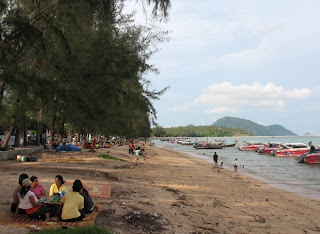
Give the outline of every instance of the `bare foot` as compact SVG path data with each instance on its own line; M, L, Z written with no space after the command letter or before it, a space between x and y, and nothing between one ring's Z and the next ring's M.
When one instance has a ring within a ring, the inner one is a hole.
M87 218L83 218L82 221L88 221L93 220L93 217L85 217Z
M49 222L50 221L49 214L50 213L46 213L45 216L46 217L45 222Z
M51 216L50 221L56 222L59 222L59 218L57 217L52 217Z
M100 206L95 206L95 208L94 209L98 212L102 211L101 210Z

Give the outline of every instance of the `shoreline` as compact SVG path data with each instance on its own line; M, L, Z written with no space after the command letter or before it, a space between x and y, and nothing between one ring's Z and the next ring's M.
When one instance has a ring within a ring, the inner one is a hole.
M238 171L240 174L248 176L256 180L258 180L264 183L265 183L271 187L280 189L284 190L288 192L294 193L300 196L303 196L307 198L318 200L320 201L320 192L315 189L306 188L302 186L299 186L299 183L295 183L295 180L289 181L283 180L278 178L274 178L269 176L259 174L258 172L251 169L247 167L243 169L240 167L238 167ZM197 158L206 162L213 164L211 157L207 158L201 157L203 156L192 152L175 149L170 148L172 151L184 153L192 157ZM233 169L232 165L227 165L231 163L232 162L228 161L230 162L225 163L224 168L228 170L233 171ZM161 149L166 149L160 144L156 144L156 148L157 147ZM250 154L254 152L243 152ZM269 156L264 156L267 157Z
M309 233L320 231L317 223L320 217L320 207L317 201L275 188L269 186L265 183L248 176L225 169L216 168L211 164L201 159L193 157L185 153L163 149L148 145L144 147L147 153L145 157L138 157L129 155L127 146L104 149L99 149L97 153L88 152L84 148L82 152L69 152L57 153L45 149L40 155L40 160L36 163L19 163L12 161L4 161L0 170L0 181L5 195L4 200L6 204L2 203L0 213L10 209L11 195L19 174L23 172L32 175L36 173L41 183L48 189L56 174L61 174L66 181L72 181L77 178L87 182L109 183L111 187L111 199L93 198L97 203L102 205L102 211L97 218L96 224L106 227L110 227L114 233L190 233L194 232L211 233ZM103 153L126 160L122 161L107 160L97 157L99 153ZM57 158L82 159L67 163L55 162ZM0 231L12 229L13 227L0 225Z

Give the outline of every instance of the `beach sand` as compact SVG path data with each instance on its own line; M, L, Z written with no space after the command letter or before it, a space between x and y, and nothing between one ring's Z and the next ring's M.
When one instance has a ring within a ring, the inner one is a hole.
M115 233L316 233L320 231L320 227L318 223L320 216L320 201L307 198L279 189L270 187L262 182L236 172L225 169L217 168L212 164L185 154L146 145L146 157L138 157L129 155L127 146L96 150L99 152L88 152L87 148L80 152L71 152L57 153L51 150L45 150L37 154L40 159L36 162L21 163L13 161L1 161L0 172L0 179L2 199L0 213L10 210L11 196L21 173L26 173L30 176L35 175L39 177L40 182L48 191L50 186L54 181L55 175L60 174L69 182L79 179L85 182L109 183L111 187L111 199L93 198L97 203L102 205L102 211L96 220L96 224L109 228ZM29 231L22 228L0 225L0 233L21 233ZM101 153L106 153L127 160L123 161L107 160L96 156Z

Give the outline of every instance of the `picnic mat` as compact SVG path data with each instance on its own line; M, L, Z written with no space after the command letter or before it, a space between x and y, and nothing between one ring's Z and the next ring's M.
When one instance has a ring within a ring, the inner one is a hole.
M17 214L13 214L10 210L0 215L0 225L6 225L24 227L34 225L43 229L55 229L60 228L63 226L73 227L82 226L93 226L94 223L99 212L95 210L91 213L86 215L86 217L93 217L93 220L88 221L72 222L61 222L63 221L55 222L45 222L41 220L31 219L26 215Z
M83 187L88 191L91 197L104 198L110 198L110 195L111 189L109 184L89 183L83 183ZM63 184L71 191L72 191L72 188L73 182L67 182Z

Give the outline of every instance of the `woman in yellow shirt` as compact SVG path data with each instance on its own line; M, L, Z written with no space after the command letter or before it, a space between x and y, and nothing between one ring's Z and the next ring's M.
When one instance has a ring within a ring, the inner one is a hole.
M68 192L61 200L62 205L60 206L58 212L56 213L60 213L61 209L62 209L61 217L62 221L67 222L88 221L93 219L93 217L87 217L85 216L84 205L84 197L80 194L83 190L83 186L80 180L75 180L73 184L72 191Z
M62 185L66 182L62 179L64 178L60 175L57 175L55 178L55 183L51 185L50 189L49 196L54 196L55 193L59 193L61 196L61 192L63 194L67 192L68 190L68 188L64 185Z

